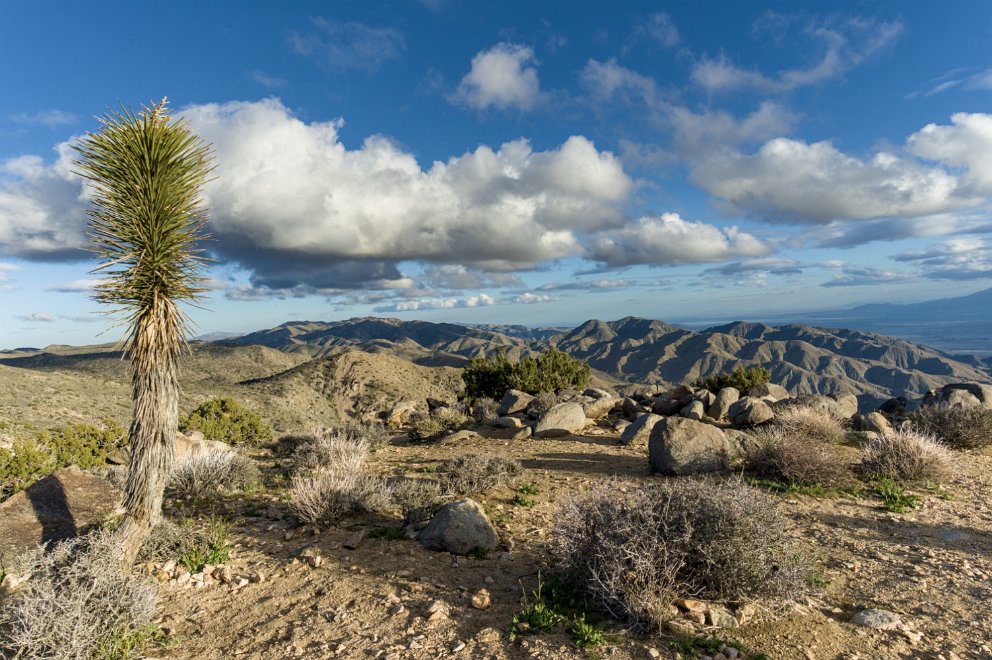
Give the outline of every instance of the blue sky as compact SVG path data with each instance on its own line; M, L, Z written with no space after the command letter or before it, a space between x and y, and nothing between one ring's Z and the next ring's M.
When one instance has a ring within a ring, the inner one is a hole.
M6 1L0 8L0 324L0 347L110 341L121 334L88 297L94 264L85 251L85 190L73 170L70 144L119 101L134 107L164 97L215 150L217 178L205 191L211 210L211 292L191 314L199 332L248 331L298 319L326 320L373 314L447 321L559 325L636 315L673 321L749 319L877 301L904 302L963 295L992 286L992 58L992 4L978 2L698 3L468 2L457 0L316 3L292 2L57 3Z

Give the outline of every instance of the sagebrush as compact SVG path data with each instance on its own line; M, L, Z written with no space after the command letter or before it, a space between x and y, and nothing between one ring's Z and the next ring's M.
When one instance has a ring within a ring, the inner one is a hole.
M260 471L252 459L234 450L211 448L203 452L179 459L174 463L167 486L173 493L183 497L197 497L212 493L223 491L235 492L244 489L260 481Z
M825 443L840 443L844 441L846 436L846 429L844 423L833 415L826 411L802 405L785 407L777 412L773 424L791 436L803 436L810 440Z
M497 401L490 397L481 397L475 401L472 407L472 417L479 422L485 422L490 421L496 418L499 405Z
M668 620L674 599L681 597L700 597L708 599L739 599L766 596L793 597L805 591L812 562L787 531L787 519L770 496L736 481L716 483L686 478L656 484L610 483L567 501L558 512L551 539L562 570L584 586L590 597L614 616L657 631Z
M935 436L951 448L961 450L977 449L992 446L992 409L977 407L957 407L925 406L912 415L911 422L921 431Z
M368 458L370 447L365 439L356 437L337 429L325 429L302 437L292 456L293 469L298 474L302 474L328 470L333 471L360 472Z
M382 511L390 508L392 502L391 487L384 479L376 475L339 471L324 471L308 476L293 477L291 488L291 508L301 521L313 524L334 522L348 513Z
M91 660L95 658L131 658L140 656L153 631L151 624L156 615L158 593L155 584L147 577L123 569L117 558L117 543L109 532L98 532L59 544L46 553L42 548L32 552L21 561L30 577L24 590L6 601L0 610L0 646L10 657Z
M458 430L467 424L470 418L458 409L450 407L441 407L426 415L421 413L412 417L408 434L411 441L418 442L436 439L452 431Z
M521 464L515 460L496 455L469 454L445 460L442 464L438 475L441 487L447 493L463 495L488 491L504 485L522 472Z
M445 494L439 482L431 479L402 479L393 484L392 491L393 502L402 512L404 525L418 524L430 519L445 502Z
M301 443L293 454L294 476L290 488L291 508L300 520L308 523L333 522L348 513L385 510L391 506L391 485L380 476L364 473L369 451L368 441L341 431L331 429L311 437L309 441Z

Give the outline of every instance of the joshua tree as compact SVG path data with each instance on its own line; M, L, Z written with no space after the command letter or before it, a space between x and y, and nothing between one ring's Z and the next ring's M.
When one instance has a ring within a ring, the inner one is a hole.
M87 212L93 245L102 262L96 270L108 274L94 292L94 298L125 314L120 323L127 326L123 352L130 361L134 413L129 432L131 456L123 503L125 514L118 532L121 561L132 563L152 526L160 519L163 494L173 460L178 420L178 362L186 343L188 319L178 303L197 299L201 292L204 258L197 246L202 237L206 214L200 192L211 170L211 150L182 121L173 121L165 99L137 113L124 107L101 118L101 131L88 134L76 144L78 173L88 181L93 206Z

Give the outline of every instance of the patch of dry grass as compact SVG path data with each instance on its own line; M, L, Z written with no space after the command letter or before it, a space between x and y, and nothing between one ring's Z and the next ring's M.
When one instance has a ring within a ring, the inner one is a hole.
M930 482L941 483L950 476L954 462L954 457L951 451L933 435L908 427L904 427L881 435L868 442L863 451L862 468L868 475L880 475L897 481L912 482Z

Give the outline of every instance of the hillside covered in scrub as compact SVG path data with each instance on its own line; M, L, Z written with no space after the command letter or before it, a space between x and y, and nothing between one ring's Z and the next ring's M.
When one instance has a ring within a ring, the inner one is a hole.
M740 366L763 365L771 370L773 381L796 393L846 392L858 395L868 408L894 396L920 397L929 390L958 381L992 382L992 374L934 349L874 333L796 325L776 327L741 321L696 332L653 320L629 317L611 322L591 320L573 329L501 332L499 327L480 327L378 318L360 318L337 322L293 322L223 342L241 346L262 345L284 351L317 355L353 348L378 353L394 353L420 364L462 366L469 359L503 350L510 360L555 348L589 363L595 371L620 382L676 385Z

